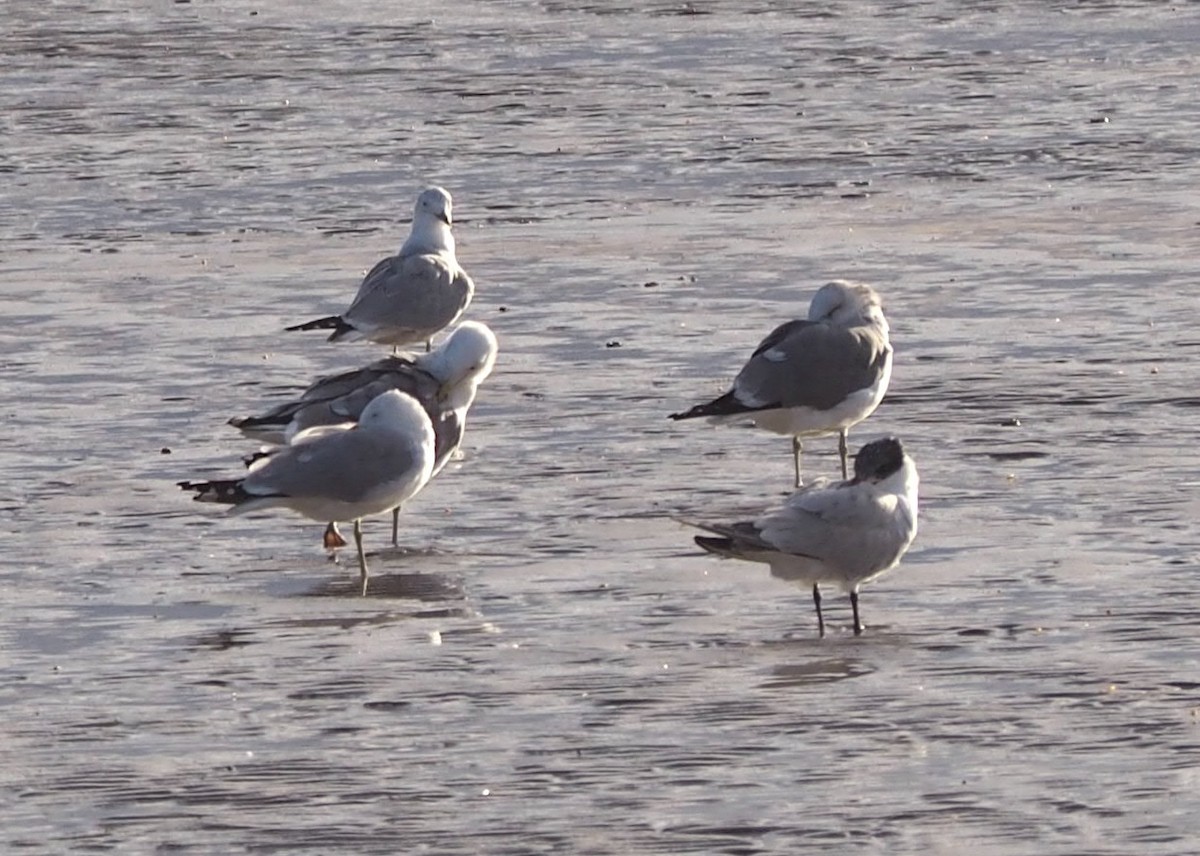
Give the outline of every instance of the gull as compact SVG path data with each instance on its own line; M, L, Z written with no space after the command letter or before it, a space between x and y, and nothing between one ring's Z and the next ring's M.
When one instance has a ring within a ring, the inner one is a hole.
M353 301L344 313L289 327L285 330L333 329L327 341L337 341L344 338L364 338L376 343L400 347L424 341L428 351L431 338L458 318L470 302L474 291L473 281L457 263L452 232L452 201L449 192L438 186L423 191L417 198L410 234L397 255L380 260L365 276Z
M735 379L731 389L717 399L671 415L674 420L707 417L718 423L750 419L760 428L792 437L796 487L801 486L801 438L838 432L843 480L847 477L847 430L873 413L886 393L891 374L893 350L889 342L889 329L877 292L869 285L839 280L822 285L811 301L807 320L795 320L782 324L764 338Z
M414 356L389 356L356 370L320 378L295 399L279 405L261 416L235 417L228 422L247 436L260 442L287 444L304 431L317 426L356 422L369 401L388 389L398 389L415 398L429 415L434 433L434 459L431 477L440 471L460 445L465 431L467 412L474 402L479 385L492 373L499 345L490 327L479 322L464 321L432 352ZM328 524L323 541L329 548L346 545L334 523ZM393 546L398 546L399 506L393 510Z
M291 445L283 446L254 462L248 475L237 479L178 482L182 489L196 493L194 500L231 505L230 513L237 514L283 506L317 521L353 520L364 597L369 576L362 540L361 518L391 510L416 495L430 479L434 457L434 431L427 413L414 398L394 389L375 397L366 407L355 425L316 426L295 436Z
M915 464L894 436L867 443L856 455L853 479L830 484L824 478L792 494L781 507L752 521L699 526L719 537L695 536L695 542L706 551L722 556L766 563L774 577L812 587L820 637L824 636L820 583L838 583L850 596L856 637L862 633L858 604L859 587L896 566L914 539L917 531L918 475Z

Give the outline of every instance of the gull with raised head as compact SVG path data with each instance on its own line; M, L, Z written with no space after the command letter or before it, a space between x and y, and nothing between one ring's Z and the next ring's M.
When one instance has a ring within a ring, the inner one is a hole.
M863 629L859 616L859 588L897 565L917 535L918 472L898 439L889 436L864 445L855 457L854 478L832 484L823 479L792 494L781 507L753 520L727 524L699 524L713 536L695 536L696 544L715 555L769 564L771 576L811 587L820 637L826 634L821 606L820 583L836 583L849 594L853 612L854 634L859 636Z
M492 373L499 345L490 327L479 322L464 321L433 352L409 356L389 356L356 370L318 379L296 399L280 404L261 416L235 417L228 422L249 437L262 442L284 444L311 427L356 422L367 403L386 390L399 389L420 402L431 420L435 437L432 476L438 473L463 441L467 414L474 401L480 384ZM331 521L323 539L327 547L343 546L345 542ZM393 509L393 546L398 546L399 508Z
M434 430L425 409L411 396L394 389L375 397L362 412L356 424L317 426L297 434L289 444L259 458L244 478L204 481L179 481L180 488L194 492L196 501L231 505L230 513L237 514L283 506L317 521L353 521L363 590L366 595L369 574L362 539L361 518L392 510L417 494L430 479L434 460Z
M336 341L346 338L361 338L397 348L425 341L427 350L433 336L456 320L471 301L475 289L472 280L457 262L452 231L452 200L448 191L438 186L423 191L417 198L410 234L397 255L380 260L365 276L353 301L345 312L286 328L290 331L320 329L333 331L327 340Z
M807 320L794 320L778 326L759 345L735 379L730 390L714 400L671 415L674 420L707 417L718 422L749 420L762 429L792 437L796 487L801 485L801 438L838 432L843 479L847 477L847 430L869 416L878 406L886 392L891 375L893 351L889 341L889 329L878 294L870 285L837 280L821 287L811 301Z

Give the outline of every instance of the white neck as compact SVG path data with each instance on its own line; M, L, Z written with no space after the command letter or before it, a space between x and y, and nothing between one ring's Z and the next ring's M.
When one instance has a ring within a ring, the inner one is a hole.
M419 211L414 217L410 234L402 246L399 255L403 256L421 254L445 254L455 256L455 241L450 228L447 224L432 215Z

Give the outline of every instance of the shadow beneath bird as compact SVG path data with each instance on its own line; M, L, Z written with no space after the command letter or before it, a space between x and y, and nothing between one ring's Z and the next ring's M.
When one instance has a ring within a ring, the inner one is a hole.
M414 600L429 603L441 603L466 600L466 595L459 579L436 573L373 573L367 580L365 594L362 581L357 577L348 576L326 580L300 595L306 597L368 597L390 599ZM420 613L412 617L434 617L466 614L464 610L457 608L448 608L443 610L436 610L437 615Z
M840 682L873 673L876 669L857 658L840 657L820 659L793 664L782 664L772 668L769 678L761 684L765 688L790 688Z

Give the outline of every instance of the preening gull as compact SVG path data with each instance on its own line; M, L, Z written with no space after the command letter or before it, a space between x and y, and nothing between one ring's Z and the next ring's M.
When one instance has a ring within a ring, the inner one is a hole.
M316 426L356 422L367 403L388 389L400 389L420 402L431 420L435 438L432 474L437 475L460 445L465 431L467 414L474 401L480 384L492 373L499 345L490 327L479 322L464 321L433 352L410 356L389 356L356 370L318 379L296 399L281 404L262 415L234 418L228 421L250 438L263 442L284 444L305 430ZM325 535L326 546L333 547L346 544L332 522ZM393 510L393 545L398 545L398 507Z

